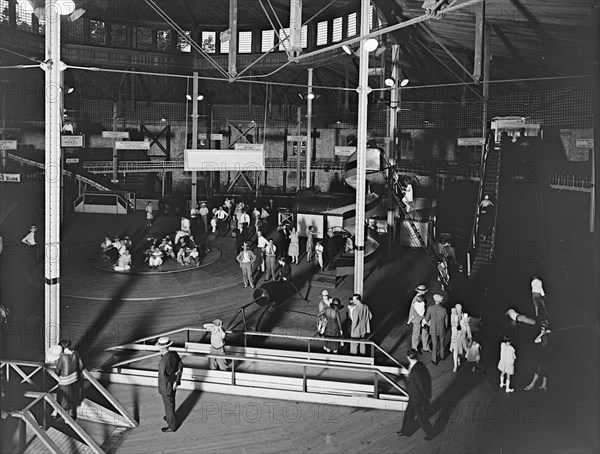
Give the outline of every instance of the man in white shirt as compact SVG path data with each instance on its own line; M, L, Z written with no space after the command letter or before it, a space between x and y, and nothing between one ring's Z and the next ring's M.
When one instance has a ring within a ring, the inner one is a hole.
M37 243L35 237L35 232L37 231L37 227L34 225L32 225L28 234L22 239L22 243L23 243L30 246L35 246Z
M216 213L217 223L218 235L224 235L226 231L226 226L227 228L226 221L228 214L226 210L225 210L223 206L220 206Z
M269 242L264 236L259 229L257 232L257 242L258 248L257 252L261 255L257 258L260 260L261 270L264 273L266 270L266 262L265 257L266 249L269 243Z
M241 251L236 258L242 270L242 274L244 283L244 288L246 288L249 284L251 288L255 288L253 281L252 272L253 264L256 259L255 255L248 247L248 243L243 243Z
M547 316L548 314L545 303L545 293L543 288L543 284L540 278L536 275L534 275L531 282L532 301L534 306L536 319L539 315L539 309L540 303L543 307L544 311Z
M275 278L276 272L277 263L276 256L277 252L277 248L272 238L268 239L268 244L265 248L266 275L265 281L271 280L271 277Z
M198 211L199 216L200 215L203 225L204 228L203 233L208 233L209 231L209 217L208 219L209 214L209 210L205 202L202 202Z

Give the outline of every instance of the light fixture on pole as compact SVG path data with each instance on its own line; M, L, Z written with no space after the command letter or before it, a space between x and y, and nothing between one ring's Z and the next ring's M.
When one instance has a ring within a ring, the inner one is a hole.
M199 101L202 101L204 98L205 97L201 94L200 93L197 97L198 102ZM190 101L193 99L192 95L188 94L186 94L186 98L189 102Z
M379 41L377 39L373 38L368 38L364 43L364 48L367 52L371 52L376 50L377 49L379 45Z

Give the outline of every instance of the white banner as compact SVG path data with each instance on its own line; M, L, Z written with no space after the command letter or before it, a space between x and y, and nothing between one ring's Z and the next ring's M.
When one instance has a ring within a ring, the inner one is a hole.
M264 144L243 144L236 143L234 146L236 151L249 151L258 152L262 153L264 150Z
M218 141L222 141L223 139L223 135L221 134L211 134L210 136L210 140ZM207 139L207 134L205 133L198 133L198 139L203 140Z
M115 149L120 150L149 150L150 146L150 142L142 141L116 141L115 144Z
M306 142L307 140L307 136L289 135L287 137L287 142Z
M481 137L471 137L469 138L458 138L457 141L457 145L460 146L483 146L485 143L485 138Z
M70 147L75 148L75 147L79 148L84 147L84 136L82 135L61 135L61 147Z
M0 149L5 150L17 150L17 140L0 140Z
M351 156L355 151L356 153L356 147L352 146L335 146L334 148L334 152L336 156L340 156L345 157Z
M593 137L588 139L576 139L576 147L581 148L594 148L594 141Z
M128 139L129 137L129 132L127 131L114 131L116 132L110 131L102 131L102 137L105 138L124 139Z

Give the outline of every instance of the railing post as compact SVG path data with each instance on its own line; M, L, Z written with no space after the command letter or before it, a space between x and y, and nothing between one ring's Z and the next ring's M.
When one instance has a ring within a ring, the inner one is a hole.
M190 341L190 330L188 329L186 329L186 343L189 343Z
M24 420L20 418L18 418L18 452L21 453L25 452L26 444L27 440L26 433L26 428L27 428L26 424Z
M303 381L302 388L303 392L307 392L307 381L306 366L303 366Z
M374 373L374 397L375 399L379 399L378 380L378 374L376 373Z
M231 383L234 387L236 383L235 376L235 359L232 359L232 364L231 373L232 371L231 378Z

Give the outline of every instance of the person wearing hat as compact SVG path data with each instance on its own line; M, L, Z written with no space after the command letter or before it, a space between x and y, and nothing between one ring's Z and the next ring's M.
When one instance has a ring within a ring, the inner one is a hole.
M429 289L423 284L421 284L415 288L416 295L412 298L411 307L416 304L420 307L421 304L424 304L425 311L427 310L428 304L426 295ZM421 337L423 351L431 351L429 347L429 329L423 318L419 330L416 330ZM418 350L418 334L417 336L417 347L412 347L416 350ZM422 298L422 302L417 299ZM409 310L409 319L411 315ZM413 329L413 331L413 337L415 334ZM422 316L424 319L424 314Z
M427 415L427 412L432 392L432 388L431 377L425 365L418 360L418 352L413 349L409 349L407 353L407 358L409 362L408 371L409 372L406 383L406 388L409 398L409 402L404 414L401 430L396 434L400 436L410 436L409 432L416 416L419 423L423 429L426 435L425 440L430 441L434 436L433 429Z
M362 303L360 294L355 294L351 297L351 301L348 307L348 314L350 337L353 339L365 339L367 335L371 333L370 321L372 317L372 314L369 308L366 304ZM350 354L358 354L359 344L358 342L350 342ZM365 356L366 353L366 344L360 342L360 353Z
M279 260L280 267L278 273L276 280L281 282L287 285L291 281L292 277L292 273L291 266L287 261L285 257L281 257Z
M444 340L448 325L448 317L446 309L442 305L443 299L442 295L434 294L433 299L435 304L428 307L426 312L425 321L429 326L429 332L432 344L432 362L435 366L439 360L445 358L444 347Z
M202 202L198 211L198 213L202 221L203 230L202 233L208 233L209 231L209 210L206 203Z
M172 341L167 337L160 337L156 344L159 348L161 353L161 358L158 367L158 391L162 398L165 411L165 415L163 418L167 423L166 427L161 428L161 432L176 432L177 426L175 416L175 399L177 387L180 385L183 366L180 356L175 351L169 351L169 347L172 345Z
M226 332L223 329L222 324L222 320L216 318L212 323L208 323L203 325L204 328L210 331L211 335L211 340L210 355L225 355L225 351L224 349ZM211 370L221 370L225 371L228 370L228 365L226 360L222 358L217 358L211 357L209 360L209 366Z
M242 251L237 255L236 259L240 265L240 267L242 270L242 275L244 283L244 288L247 288L249 284L251 288L254 288L253 278L252 273L253 263L255 262L256 258L255 254L248 248L248 243L244 242L242 245Z
M323 335L327 337L336 338L341 338L343 334L343 327L340 316L339 311L344 308L339 299L340 298L333 298L330 305L326 307L319 313L318 317L324 315L327 319L327 323ZM325 340L323 349L327 352L337 353L340 346L340 342L329 340ZM329 298L328 294L326 298Z
M320 313L325 309L331 305L332 301L332 299L329 294L328 290L323 290L321 294L321 299L319 302L319 313Z

